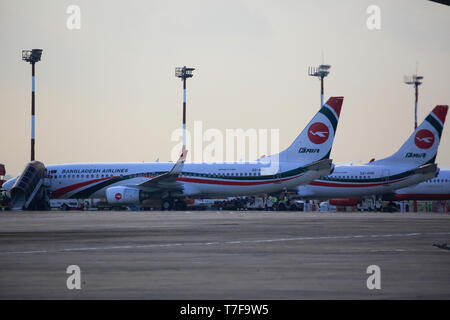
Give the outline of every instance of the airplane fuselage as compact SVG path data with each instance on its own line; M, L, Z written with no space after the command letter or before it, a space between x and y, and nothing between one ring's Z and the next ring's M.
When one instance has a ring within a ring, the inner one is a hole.
M388 200L450 200L450 170L440 170L438 176L432 179L423 182L413 186L397 190L396 190L394 194L384 197Z
M336 198L359 197L384 194L419 183L426 180L431 179L436 175L436 172L431 170L425 173L415 173L406 167L396 166L358 165L340 166L336 165L334 172L330 175L313 181L306 185L298 187L298 194L302 197L307 199L328 198Z
M185 163L181 173L177 178L177 182L181 187L181 192L173 192L179 196L203 197L207 196L224 197L270 193L279 191L283 188L288 188L307 183L313 179L329 174L330 169L316 171L312 170L305 170L293 163L282 163L274 169L270 165L263 162L251 162L249 163L227 163L217 164L195 163ZM170 162L158 162L154 163L115 163L50 165L46 167L53 198L104 198L109 187L125 186L133 188L145 182L170 170L174 164Z

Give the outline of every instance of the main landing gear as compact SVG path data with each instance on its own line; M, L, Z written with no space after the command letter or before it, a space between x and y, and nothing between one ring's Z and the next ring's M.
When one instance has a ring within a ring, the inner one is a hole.
M164 211L173 211L171 210L181 211L186 210L187 206L184 200L175 198L165 198L167 199L162 199L161 206L161 210Z

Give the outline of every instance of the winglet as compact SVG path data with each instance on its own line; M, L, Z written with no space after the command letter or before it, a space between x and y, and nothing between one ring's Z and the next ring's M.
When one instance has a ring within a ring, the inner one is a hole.
M165 184L167 187L167 184L175 183L177 180L177 178L181 172L187 155L188 150L183 150L183 151L179 159L170 171L155 177L140 184L138 185L141 187L161 187L161 184Z
M179 159L169 173L169 175L177 175L180 173L181 173L183 166L187 156L188 150L184 149Z

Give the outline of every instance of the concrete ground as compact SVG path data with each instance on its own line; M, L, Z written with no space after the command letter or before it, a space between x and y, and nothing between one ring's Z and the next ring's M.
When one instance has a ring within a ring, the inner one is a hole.
M450 299L450 251L433 246L434 243L450 243L450 215L423 213L328 213L225 211L185 212L0 212L0 299ZM71 275L65 272L70 264L81 268L81 290L68 290L66 282ZM370 274L366 273L369 265L378 265L381 272L381 289L368 290L366 282Z

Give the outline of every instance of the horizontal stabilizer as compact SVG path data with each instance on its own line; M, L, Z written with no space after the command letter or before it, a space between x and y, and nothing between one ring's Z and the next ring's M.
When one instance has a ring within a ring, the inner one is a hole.
M316 161L304 167L305 169L310 170L319 171L327 169L331 169L332 165L332 159L325 159L317 161Z
M429 163L431 164L426 164L412 170L410 170L416 174L420 174L427 175L425 174L435 173L435 177L438 175L439 171L437 164L433 163Z

